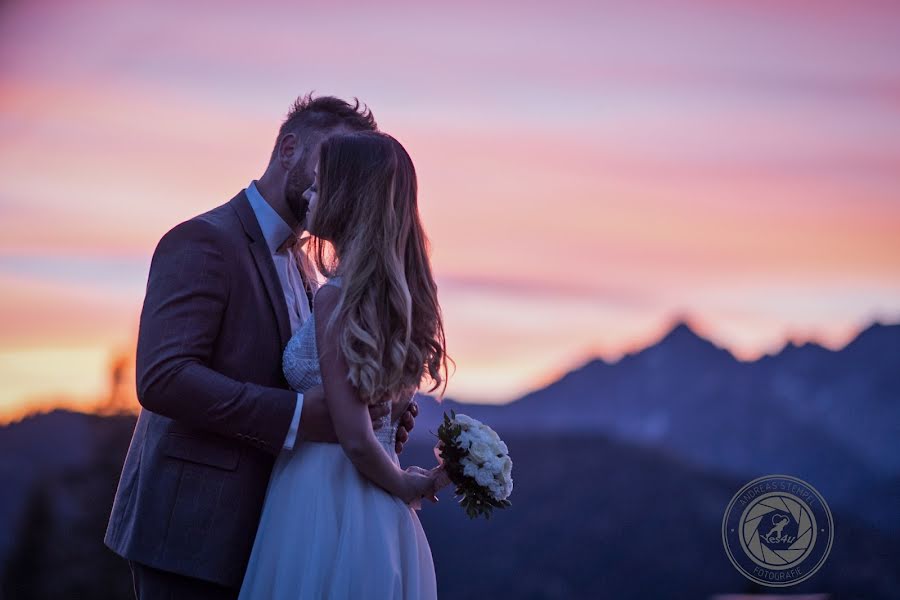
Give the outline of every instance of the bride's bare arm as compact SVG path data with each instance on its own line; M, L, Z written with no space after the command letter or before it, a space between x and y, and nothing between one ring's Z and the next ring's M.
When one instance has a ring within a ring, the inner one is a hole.
M356 467L364 476L390 493L404 499L408 502L427 493L434 483L433 478L416 471L404 471L393 462L375 436L368 407L348 379L349 369L339 343L342 322L338 320L329 332L324 332L339 299L340 290L334 286L324 285L317 291L314 304L316 335L322 377L326 401L338 440L344 451Z

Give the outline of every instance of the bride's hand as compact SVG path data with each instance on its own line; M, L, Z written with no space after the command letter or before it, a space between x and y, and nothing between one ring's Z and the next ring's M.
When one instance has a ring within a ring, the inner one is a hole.
M403 478L404 486L403 492L400 497L408 504L412 503L424 497L434 503L438 502L436 495L438 479L438 473L433 470L429 471L416 466L411 466L404 470Z
M412 466L407 469L415 470L420 473L434 477L434 493L436 493L451 483L449 476L443 466L444 465L438 465L429 470L426 470L417 466Z
M441 464L433 468L428 472L435 475L435 493L452 483L442 463Z

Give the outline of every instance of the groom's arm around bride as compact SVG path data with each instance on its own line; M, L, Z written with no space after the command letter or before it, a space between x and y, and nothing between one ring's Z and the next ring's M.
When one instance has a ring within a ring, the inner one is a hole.
M185 425L221 434L250 444L270 454L277 454L288 431L296 403L296 394L280 386L272 387L237 380L210 366L222 361L230 362L229 353L237 360L246 359L237 347L229 349L222 333L236 326L247 327L245 339L230 342L239 345L253 345L258 314L232 315L228 309L230 290L227 265L236 262L225 254L229 247L213 223L201 217L182 224L171 231L160 241L152 262L138 341L136 374L139 400L144 408ZM276 354L268 365L249 366L277 371L281 366ZM247 381L260 381L260 377L247 372ZM241 322L222 323L230 317L237 317Z

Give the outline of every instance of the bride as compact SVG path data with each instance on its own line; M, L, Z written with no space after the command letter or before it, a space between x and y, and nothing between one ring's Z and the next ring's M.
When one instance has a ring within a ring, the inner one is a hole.
M311 248L318 268L330 280L317 291L312 315L296 332L284 352L284 372L292 387L301 392L321 383L340 445L304 441L292 451L283 451L275 464L250 560L240 593L241 600L317 598L436 598L436 580L430 548L416 512L409 505L423 497L434 501L437 489L448 482L441 469L401 468L394 449L397 421L423 379L446 388L447 358L441 313L427 253L427 239L418 215L416 174L410 157L397 140L383 133L360 132L334 136L323 143L315 182L305 194L310 203L306 226L312 235ZM392 413L374 430L367 406L388 398L392 399Z

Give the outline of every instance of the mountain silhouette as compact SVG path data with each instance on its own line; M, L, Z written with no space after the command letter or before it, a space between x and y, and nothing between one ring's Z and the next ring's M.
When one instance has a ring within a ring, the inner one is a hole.
M896 435L900 406L900 325L872 324L841 349L833 350L814 343L787 343L778 352L745 362L695 332L687 320L678 320L658 341L612 362L594 358L556 380L505 405L465 404L447 399L442 405L422 394L414 437L401 458L403 464L433 465L434 433L443 412L455 409L491 424L509 444L516 484L510 509L498 512L491 521L468 521L446 492L437 506L427 505L420 515L433 549L441 594L445 597L700 598L722 592L757 592L728 563L721 545L721 513L733 493L746 481L764 474L781 473L807 480L823 494L835 515L835 542L828 563L814 578L791 590L799 593L828 592L837 597L892 598L900 582L893 566L900 551L900 436ZM0 553L12 582L22 584L16 570L29 565L29 580L49 591L40 597L102 597L88 589L129 590L128 567L101 546L103 528L134 421L132 417L110 417L55 411L0 428L0 475L5 483L0 508ZM103 580L84 576L102 571Z
M865 488L891 490L900 482L900 368L900 325L872 324L841 350L830 350L814 343L788 344L777 353L752 361L739 361L731 353L700 336L683 320L676 323L658 342L611 363L596 358L551 383L503 406L463 404L449 401L443 407L425 398L421 399L422 415L416 425L435 428L442 412L451 408L490 423L500 434L590 432L663 451L698 466L746 478L768 473L787 473L807 480L838 505L858 508L868 522L896 529L900 524L900 517L877 496L864 498L858 491Z
M434 556L440 595L449 598L615 598L619 599L706 598L725 592L750 592L755 590L729 563L721 543L721 517L726 503L746 480L694 465L657 449L643 447L591 433L518 433L505 436L514 460L512 506L488 520L469 520L445 490L438 505L426 504L420 514ZM8 540L1 555L6 590L28 590L33 598L131 598L131 577L125 562L103 547L102 539L118 474L134 424L131 417L103 417L59 411L0 429L0 449L18 448L19 471L29 471L33 486L6 486L3 496L19 498L20 517L0 523L0 532ZM829 563L813 579L792 589L800 593L827 592L837 597L892 598L900 580L892 567L900 548L898 533L864 523L857 511L834 510L837 532ZM432 440L420 429L401 456L402 464L433 465Z

